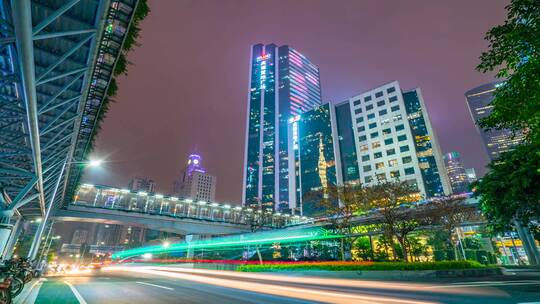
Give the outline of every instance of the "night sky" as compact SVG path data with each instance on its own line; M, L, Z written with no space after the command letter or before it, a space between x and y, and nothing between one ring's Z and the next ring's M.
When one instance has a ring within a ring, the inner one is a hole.
M398 80L404 90L420 86L443 151L460 151L465 165L483 173L487 157L466 106L463 92L494 79L475 71L480 53L488 47L483 34L493 26L502 23L505 17L506 0L453 0L449 1L417 0L353 0L349 1L327 0L250 0L243 1L227 0L151 0L149 4L152 11L142 24L140 47L129 54L129 75L119 79L119 93L103 124L94 155L106 158L108 162L105 168L88 170L85 181L125 188L131 176L140 175L152 178L157 182L158 191L165 194L171 192L173 180L180 175L190 152L199 152L203 158L203 164L210 173L217 176L217 201L240 202L248 87L250 44L262 43L288 44L305 55L320 68L323 97L323 101L340 102L349 97L387 82Z

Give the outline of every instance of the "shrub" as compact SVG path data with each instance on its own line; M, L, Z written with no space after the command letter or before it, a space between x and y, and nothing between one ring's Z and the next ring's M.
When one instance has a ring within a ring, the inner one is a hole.
M324 262L298 263L276 264L250 265L245 265L241 266L236 270L246 272L269 272L292 271L314 271L318 270L337 271L354 271L381 270L385 271L392 270L410 271L419 270L435 270L460 269L481 268L485 266L475 261L441 261L439 262L414 262L410 263L400 262Z

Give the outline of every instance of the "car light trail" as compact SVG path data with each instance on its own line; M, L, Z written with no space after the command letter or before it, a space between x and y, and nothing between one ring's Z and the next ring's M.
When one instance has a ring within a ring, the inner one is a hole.
M363 304L385 303L408 304L431 304L435 302L413 300L371 295L363 295L359 294L334 291L329 291L322 289L319 290L314 287L305 288L301 287L284 286L265 283L248 282L244 281L240 283L238 280L234 280L195 275L183 273L155 270L145 267L128 267L122 266L120 267L108 267L106 271L124 271L163 276L219 286L224 287L268 294L285 297L295 298L312 301L316 301L329 303L346 304L354 303ZM290 281L291 277L287 277L285 282Z
M177 252L184 252L190 249L202 249L238 247L250 245L260 245L277 243L290 243L314 240L333 239L343 237L342 235L334 234L327 230L321 227L311 227L309 228L292 230L288 231L269 231L246 234L235 235L191 242L190 243L184 242L173 244L137 248L114 253L111 258L115 260L144 255L145 254L155 254Z

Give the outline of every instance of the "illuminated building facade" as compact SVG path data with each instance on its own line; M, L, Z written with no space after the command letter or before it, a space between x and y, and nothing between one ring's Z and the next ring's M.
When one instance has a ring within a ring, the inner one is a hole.
M321 104L321 92L318 67L313 64L303 55L289 46L282 46L257 44L252 46L250 64L250 75L246 130L246 140L243 179L243 194L242 201L244 205L256 207L260 205L265 209L276 209L278 205L288 204L290 197L296 195L289 191L290 187L289 174L289 154L294 152L292 147L291 131L289 127L289 120L294 117L312 109Z
M340 160L343 183L354 186L360 184L358 161L356 151L355 139L350 106L348 101L335 105L336 126L337 126L339 149L339 158Z
M406 92L402 92L398 82L394 81L349 99L350 105L359 171L360 182L366 186L370 186L386 180L394 180L407 181L417 188L420 195L426 198L439 196L450 193L450 186L447 179L441 154L435 134L431 126L428 114L419 89Z
M469 178L465 169L462 163L460 154L457 152L450 152L444 155L445 165L451 186L453 194L459 194L468 192L469 182Z
M291 167L294 166L295 178L291 184L291 192L295 190L296 194L290 201L290 205L295 207L304 216L315 216L323 214L324 210L317 202L319 196L328 191L329 187L335 186L343 183L341 176L341 167L339 155L339 146L337 132L335 108L330 104L325 104L294 118L291 124L293 131L293 147L295 151L296 160L291 161Z
M497 159L501 154L510 150L515 146L521 143L525 136L521 133L515 135L509 130L504 129L498 130L493 129L491 130L482 129L477 125L478 120L489 116L494 107L490 104L494 98L493 93L497 87L503 83L500 82L494 82L485 84L470 90L465 93L466 98L470 113L473 120L481 137L487 152L491 160Z
M181 177L174 184L174 192L178 197L201 201L211 202L215 201L216 177L208 174L202 165L202 159L200 155L196 154L189 155L187 165Z

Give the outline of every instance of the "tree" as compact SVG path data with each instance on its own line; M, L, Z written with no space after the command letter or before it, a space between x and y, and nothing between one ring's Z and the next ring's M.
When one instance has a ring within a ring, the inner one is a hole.
M380 217L381 227L384 235L390 242L394 256L398 256L397 249L392 240L395 237L402 248L403 260L408 263L407 237L410 233L416 230L421 224L421 219L415 218L414 212L407 212L410 205L418 200L418 190L412 185L406 182L394 181L383 181L372 187L366 189L367 199L363 201L365 204L362 209L367 210L373 210Z
M327 217L328 221L333 229L338 233L343 234L345 237L340 238L340 255L342 261L346 260L346 251L350 250L356 238L350 238L354 228L351 222L353 218L358 212L363 200L365 200L365 189L361 186L348 185L340 186L331 185L324 190L310 192L304 196L303 201L313 201L317 209L321 210Z
M251 214L248 216L247 221L248 224L252 233L261 230L268 222L268 216L272 216L271 211L264 211L261 204L259 200L258 202L256 210L251 209ZM260 250L260 245L256 244L255 246L259 261L260 264L263 264L263 259Z
M503 232L510 229L513 221L517 220L526 225L530 223L530 219L540 218L540 171L536 168L540 168L540 144L519 145L515 150L505 153L499 158L497 162L492 162L489 166L489 172L480 180L473 184L474 196L478 198L483 212L487 219L489 226L493 232Z
M525 130L530 141L537 143L540 139L540 2L536 0L512 0L510 4L506 6L507 14L507 19L503 25L496 26L486 33L485 39L489 42L489 50L481 54L481 62L476 69L482 72L496 72L496 76L505 82L494 91L493 110L489 116L479 121L481 127L501 129L506 128L518 132Z
M432 200L427 207L427 212L426 219L433 225L439 226L441 231L445 236L446 245L454 251L454 255L453 256L457 258L455 235L456 235L455 230L463 223L467 221L481 220L481 217L474 207L465 203L462 197L445 197L438 199Z

